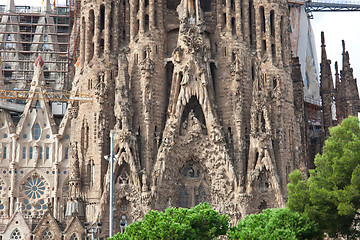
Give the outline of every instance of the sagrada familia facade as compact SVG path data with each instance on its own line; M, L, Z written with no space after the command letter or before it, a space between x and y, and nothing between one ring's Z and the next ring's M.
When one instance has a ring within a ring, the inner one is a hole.
M61 122L54 121L46 95L42 57L37 58L29 99L19 122L15 127L7 110L0 110L0 169L0 234L3 239L84 239L89 232L103 238L108 237L110 173L114 178L114 232L123 231L125 226L140 219L151 209L162 211L170 207L191 207L206 201L222 214L228 214L233 224L247 214L259 212L266 208L284 207L286 202L288 174L295 169L307 170L309 161L309 133L304 106L303 80L298 59L291 56L289 40L289 13L287 0L180 0L139 0L104 1L82 0L79 12L80 55L72 85L72 94L89 94L93 98L90 102L71 101ZM338 120L357 113L359 106L358 91L344 43L343 70L336 74L336 89L334 87L324 37L321 70L321 82L323 141L329 135L327 128L336 124L332 115L336 103ZM110 135L113 135L114 157L113 174L105 157L110 153Z

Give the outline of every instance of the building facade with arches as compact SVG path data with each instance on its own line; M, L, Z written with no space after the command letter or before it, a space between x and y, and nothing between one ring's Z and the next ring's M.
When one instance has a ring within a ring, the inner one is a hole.
M128 224L141 219L151 209L162 211L170 207L192 207L202 202L207 202L222 214L228 214L233 224L249 213L257 213L266 208L284 207L287 197L288 174L295 169L307 170L309 161L307 123L304 111L304 84L298 59L291 56L288 0L105 0L77 0L76 22L80 56L77 63L72 89L73 94L89 94L93 98L90 102L69 101L66 113L61 121L54 118L49 109L49 104L41 95L46 93L43 62L41 56L35 63L35 72L30 91L40 95L28 99L24 113L15 127L8 111L0 110L0 233L4 239L82 239L94 230L96 237L106 238L108 234L109 218L110 174L113 174L114 213L113 232L122 232ZM112 173L109 166L110 135L113 136L114 160Z

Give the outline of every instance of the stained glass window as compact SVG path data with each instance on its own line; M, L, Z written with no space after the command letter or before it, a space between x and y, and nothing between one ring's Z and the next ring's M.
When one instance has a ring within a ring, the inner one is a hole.
M79 239L76 233L74 233L71 237L71 239L69 240L79 240Z
M65 149L65 157L63 158L68 159L68 155L69 149L67 146Z
M6 159L7 157L7 147L3 147L3 158Z
M185 186L181 186L180 188L179 195L179 206L184 208L188 208L189 206L189 194L188 194L186 189Z
M25 159L26 159L26 147L23 147L23 153L22 158Z
M0 217L4 216L5 214L5 206L2 200L0 198Z
M41 128L39 124L37 123L36 123L33 128L32 132L33 136L34 139L37 140L40 138L41 134Z
M11 239L22 239L22 237L20 231L17 229L15 229L11 234L10 240Z
M54 239L52 234L50 230L48 229L46 229L43 234L42 239Z
M46 159L49 159L49 147L46 147Z
M25 194L30 198L34 199L39 198L44 194L45 188L45 184L42 180L37 177L31 177L25 184L24 190L25 188Z
M198 205L200 203L206 202L206 192L204 188L202 188L204 187L200 185L198 189L198 195L196 197L196 205Z
M42 159L43 148L41 147L39 147L39 159Z
M29 149L29 158L32 159L33 157L33 149L31 146Z

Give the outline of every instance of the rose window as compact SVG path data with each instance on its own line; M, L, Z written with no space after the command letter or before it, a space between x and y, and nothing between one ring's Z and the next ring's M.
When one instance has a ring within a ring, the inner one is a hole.
M45 184L42 180L37 177L32 177L26 183L24 189L25 189L25 193L31 200L31 198L34 199L40 198L44 193L45 189Z

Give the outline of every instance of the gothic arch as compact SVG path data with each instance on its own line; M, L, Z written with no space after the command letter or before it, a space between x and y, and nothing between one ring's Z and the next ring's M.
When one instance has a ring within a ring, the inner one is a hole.
M115 174L115 184L121 184L121 185L125 184L129 184L131 179L130 177L131 177L130 165L126 162L123 162L122 164L117 170Z
M179 186L177 196L177 202L178 206L187 208L192 207L202 202L208 202L212 200L208 197L210 190L208 182L209 181L206 177L205 169L197 158L191 157L190 160L185 163L179 170L180 178L179 182Z
M23 239L21 232L17 227L15 230L14 229L10 236L10 239Z
M166 35L166 53L166 57L171 58L174 50L177 46L179 30L179 28L175 28L173 29L168 31Z
M192 130L189 128L199 128L200 132L206 135L207 133L206 128L205 130L206 122L205 117L202 106L200 104L196 96L192 96L189 101L184 108L181 116L180 129L183 131L179 131L181 135L185 135L187 131Z

